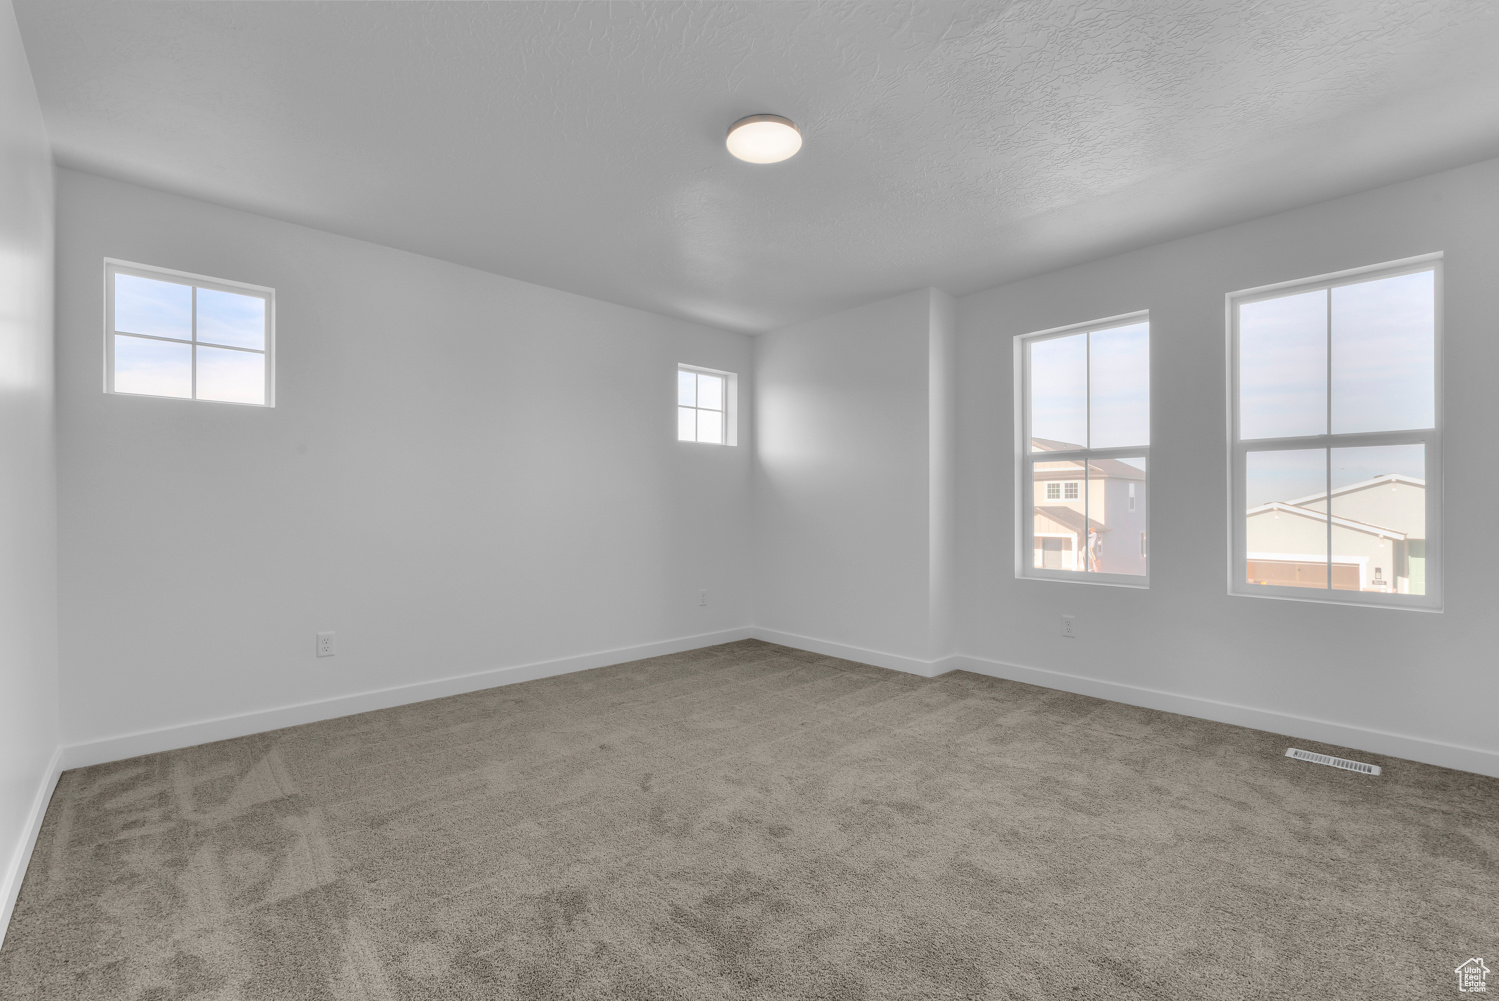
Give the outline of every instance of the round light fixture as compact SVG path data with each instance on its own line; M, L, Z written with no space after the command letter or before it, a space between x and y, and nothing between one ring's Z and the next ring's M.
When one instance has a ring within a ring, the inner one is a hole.
M730 127L725 141L730 154L743 161L762 164L780 162L796 154L802 146L801 134L793 122L781 116L766 114L759 114L740 119Z

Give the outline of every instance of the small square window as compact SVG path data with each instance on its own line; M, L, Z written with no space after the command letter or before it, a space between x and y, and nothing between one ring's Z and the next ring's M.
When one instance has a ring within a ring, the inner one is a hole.
M1046 484L1046 498L1049 500L1057 500L1062 499L1061 492L1061 484L1053 482Z
M678 365L677 425L679 441L712 444L737 445L737 374L685 365Z
M270 289L116 261L106 261L105 392L117 394L169 397L262 406L272 406L274 292Z
M1064 499L1074 500L1079 498L1080 494L1078 482L1067 482L1064 486Z

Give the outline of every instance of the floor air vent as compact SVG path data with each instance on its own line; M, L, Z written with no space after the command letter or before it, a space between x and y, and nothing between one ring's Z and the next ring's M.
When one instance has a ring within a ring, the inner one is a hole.
M1287 748L1286 756L1301 760L1370 775L1381 775L1381 770L1380 766L1308 751L1296 748Z

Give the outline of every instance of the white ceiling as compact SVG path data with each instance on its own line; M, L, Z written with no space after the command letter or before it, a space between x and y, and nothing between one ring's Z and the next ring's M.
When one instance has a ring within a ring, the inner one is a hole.
M930 283L958 295L1108 253L1499 153L1499 4L1491 0L1104 0L955 3L123 3L116 0L15 0L58 162L608 300L739 330L758 331ZM731 159L721 141L732 120L761 111L789 116L804 130L804 151L783 165L753 166Z

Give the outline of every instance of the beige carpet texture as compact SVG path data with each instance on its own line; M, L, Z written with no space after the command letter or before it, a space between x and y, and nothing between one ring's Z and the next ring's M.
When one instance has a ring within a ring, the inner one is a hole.
M1474 956L1499 969L1499 780L958 672L930 680L755 641L745 641L69 771L52 799L0 958L0 996L9 999L485 999L1425 999L1459 997L1455 967ZM1284 758L1287 745L1350 756L1385 767L1377 778Z

